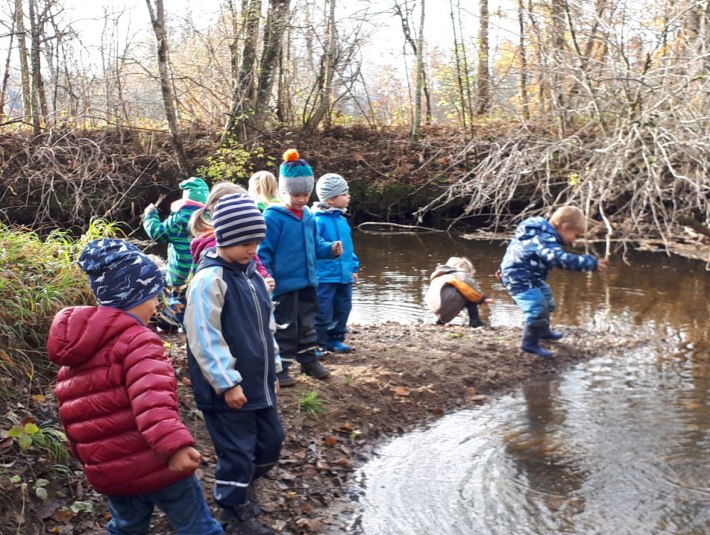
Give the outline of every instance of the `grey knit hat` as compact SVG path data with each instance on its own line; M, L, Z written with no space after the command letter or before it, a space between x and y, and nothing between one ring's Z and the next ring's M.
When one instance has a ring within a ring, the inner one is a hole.
M218 202L212 214L217 247L229 247L264 240L266 233L266 226L264 217L252 199L247 195L239 193L223 196Z
M318 197L321 202L325 202L329 199L349 193L349 187L346 181L341 175L334 173L327 173L319 178L316 185L316 192Z

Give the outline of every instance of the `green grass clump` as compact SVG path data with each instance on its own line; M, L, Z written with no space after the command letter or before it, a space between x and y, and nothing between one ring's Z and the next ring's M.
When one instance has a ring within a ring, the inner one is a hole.
M49 327L55 314L65 306L95 303L86 277L79 269L75 261L89 240L116 235L118 231L117 225L101 220L92 222L87 232L78 239L72 239L65 231L54 231L43 239L35 232L21 228L13 228L0 223L0 375L4 380L0 387L0 399L19 393L33 378L38 364L43 361Z
M299 400L299 409L311 416L318 416L326 413L325 402L318 391L313 390L311 391L302 393Z

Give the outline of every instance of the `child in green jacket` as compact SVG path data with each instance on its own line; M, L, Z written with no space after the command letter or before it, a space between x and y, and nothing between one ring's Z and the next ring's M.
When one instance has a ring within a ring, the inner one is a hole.
M167 330L181 327L184 313L185 301L185 287L193 266L193 260L190 250L191 234L189 230L189 222L192 215L195 211L205 206L209 192L209 187L203 179L196 177L192 177L181 182L179 186L183 193L182 198L172 203L170 215L162 222L157 207L152 203L144 210L143 228L150 239L158 243L168 243L168 256L165 280L167 297L167 306L162 311L159 326Z

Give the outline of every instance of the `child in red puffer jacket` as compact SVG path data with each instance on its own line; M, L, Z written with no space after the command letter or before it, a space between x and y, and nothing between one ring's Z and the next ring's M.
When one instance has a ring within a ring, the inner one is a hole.
M48 355L51 361L61 366L55 390L59 406L59 415L73 453L82 463L87 479L97 492L107 495L112 518L107 525L108 533L148 533L152 513L156 505L164 512L177 533L215 535L224 533L221 524L213 518L206 503L202 488L194 473L200 464L200 454L194 447L195 441L179 417L176 381L172 365L165 355L161 339L146 326L156 309L163 285L160 269L134 245L119 239L103 239L90 242L79 257L79 265L88 275L91 288L100 305L69 307L60 311L53 320L48 339Z

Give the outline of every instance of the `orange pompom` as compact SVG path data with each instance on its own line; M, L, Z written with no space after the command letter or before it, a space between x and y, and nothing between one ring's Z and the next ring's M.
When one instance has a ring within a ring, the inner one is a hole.
M288 149L283 155L283 160L286 161L296 161L301 157L296 149Z

